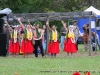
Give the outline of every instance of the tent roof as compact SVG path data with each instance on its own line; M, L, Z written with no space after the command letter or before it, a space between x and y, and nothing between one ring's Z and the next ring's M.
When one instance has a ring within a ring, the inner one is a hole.
M2 18L2 17L7 15L11 13L12 11L12 10L8 8L4 8L6 9L0 10L0 18Z
M100 18L100 12L100 11L92 6L91 6L85 10L85 12L89 11L93 11L91 12L97 17ZM99 16L99 17L98 17L98 16Z

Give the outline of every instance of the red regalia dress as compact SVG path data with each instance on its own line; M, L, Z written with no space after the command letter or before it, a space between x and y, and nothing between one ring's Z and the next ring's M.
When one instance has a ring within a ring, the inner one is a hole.
M76 45L76 44L72 42L74 39L74 33L68 33L68 37L67 40L64 41L64 51L68 53L73 53L77 52Z
M27 30L27 37L26 38L22 40L22 52L26 54L27 53L32 53L34 50L32 42L32 31L31 30Z
M17 30L14 30L14 34L11 35L13 35L13 39L11 41L13 42L10 42L11 47L9 48L9 52L13 54L15 54L19 53L19 45L17 35Z
M49 41L48 48L48 53L55 54L59 53L59 44L57 36L58 36L57 33L57 31L52 31L52 35L51 33L52 38L50 39L52 39L50 43Z
M8 52L10 52L10 54L13 50L13 43L12 32L10 35L10 41L9 39L10 43L9 41L9 47Z

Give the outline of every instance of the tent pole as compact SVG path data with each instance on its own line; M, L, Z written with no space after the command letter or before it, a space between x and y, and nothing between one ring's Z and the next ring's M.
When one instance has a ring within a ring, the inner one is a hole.
M91 56L91 15L89 18L89 35L88 39L89 51L89 56Z

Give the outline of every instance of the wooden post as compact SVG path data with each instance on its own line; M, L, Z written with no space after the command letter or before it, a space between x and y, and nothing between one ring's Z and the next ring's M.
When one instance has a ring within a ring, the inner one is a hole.
M88 40L89 50L89 56L91 56L91 15L89 18L89 36Z
M68 21L68 26L69 24L69 19Z
M97 18L95 16L95 44L96 42L95 54L97 53L97 38L96 33L97 33L96 29L97 23Z
M49 30L47 26L46 28L46 49L45 54L48 54L48 49L49 37Z

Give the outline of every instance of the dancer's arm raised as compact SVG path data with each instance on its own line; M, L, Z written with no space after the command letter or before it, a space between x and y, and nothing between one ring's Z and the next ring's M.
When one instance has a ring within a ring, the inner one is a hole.
M11 32L13 30L10 26L8 22L5 20L5 24L8 24L6 25L10 28Z
M61 19L62 24L66 31L67 33L68 31L68 30L66 26L66 23L62 20Z
M18 22L19 22L23 29L25 28L23 24L20 19L21 18L18 18Z
M31 25L30 22L29 18L28 20L28 24Z
M46 25L51 32L52 30L49 26L49 20L47 20L46 23Z

